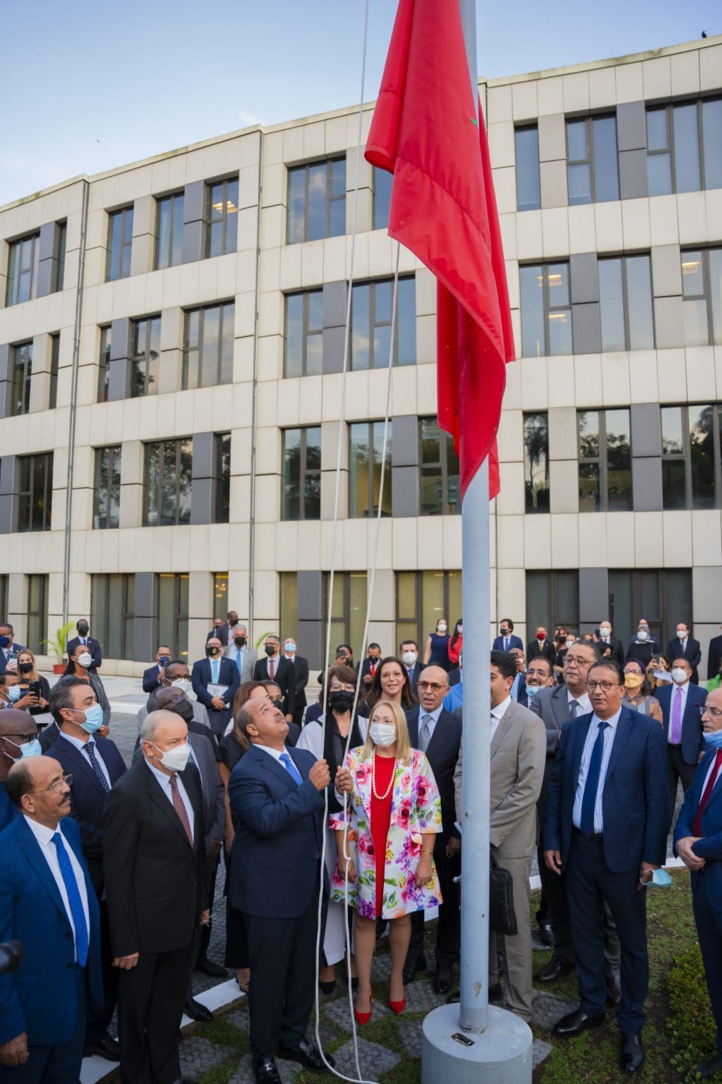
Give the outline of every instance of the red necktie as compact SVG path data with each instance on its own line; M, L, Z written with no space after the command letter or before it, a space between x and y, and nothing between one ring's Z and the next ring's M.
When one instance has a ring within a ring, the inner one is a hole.
M170 782L172 801L175 810L182 824L191 847L194 845L193 836L187 811L183 800L178 789L176 775L172 774L170 777Z
M275 661L273 658L269 658L268 669L269 673L269 677L272 681L275 676Z
M697 837L702 837L702 829L701 824L702 816L718 778L719 771L722 766L722 749L718 749L716 755L715 762L700 801L692 826L692 834Z
M376 661L371 664L371 673L372 679L375 675L377 665Z

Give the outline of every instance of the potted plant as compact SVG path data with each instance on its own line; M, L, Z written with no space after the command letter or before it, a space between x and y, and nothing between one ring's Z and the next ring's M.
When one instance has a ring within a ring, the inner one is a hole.
M67 638L75 623L71 620L61 626L57 629L53 638L41 641L41 645L48 645L50 654L54 654L57 659L57 663L53 665L53 672L56 674L62 674L65 669L64 656L66 648Z

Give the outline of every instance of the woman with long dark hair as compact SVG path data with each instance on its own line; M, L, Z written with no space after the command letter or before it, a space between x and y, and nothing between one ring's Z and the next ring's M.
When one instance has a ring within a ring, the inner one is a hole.
M93 659L86 645L78 643L68 660L65 672L60 678L58 684L64 682L66 678L73 677L86 682L91 686L103 711L103 723L97 732L104 737L108 735L111 717L111 708L102 681L96 672L89 670L93 663Z
M413 691L407 669L398 658L390 656L383 659L377 669L366 697L359 709L359 714L369 716L374 707L381 699L399 704L406 712L418 704L418 700Z
M463 623L461 617L456 624L448 645L448 655L450 664L453 669L458 668L460 656L463 649Z

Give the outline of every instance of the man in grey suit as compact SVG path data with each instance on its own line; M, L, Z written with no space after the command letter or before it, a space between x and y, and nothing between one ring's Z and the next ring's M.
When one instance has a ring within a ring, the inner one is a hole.
M238 623L233 627L233 634L224 648L223 655L235 662L238 669L240 682L242 684L253 679L253 672L257 658L257 653L255 649L248 645L248 630L244 624Z
M493 858L511 873L518 932L515 936L502 938L506 967L506 998L509 1008L529 1024L531 1019L532 995L532 953L529 917L531 863L537 840L537 803L544 775L546 741L544 728L538 717L512 700L510 691L516 672L516 664L510 654L502 651L491 651L491 704L490 835ZM489 955L490 969L490 997L500 996L496 966L497 955L492 938ZM461 823L463 759L460 753L454 778L456 795L457 820Z
M545 724L547 740L546 757L543 786L538 805L539 820L542 830L546 813L548 787L562 728L568 721L592 710L586 687L587 674L591 665L601 659L600 649L592 641L577 640L566 652L563 667L564 684L540 690L530 703L530 710L539 716ZM551 958L536 974L536 981L546 983L552 982L574 969L575 959L564 877L550 871L543 858L544 842L540 837L538 852L539 869L542 886L542 904L537 916L544 936L544 927L550 919L553 936L554 952ZM604 929L605 935L605 971L609 1002L617 1003L621 994L619 980L620 946L611 915L605 911Z

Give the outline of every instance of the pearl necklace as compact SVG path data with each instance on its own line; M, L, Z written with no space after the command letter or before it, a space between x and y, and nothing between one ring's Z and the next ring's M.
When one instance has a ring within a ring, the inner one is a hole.
M381 795L377 792L376 785L375 765L376 763L376 752L374 755L372 766L372 793L375 798L380 801L384 801L388 796L392 788L394 780L396 767L396 760L394 760L394 765L389 784L385 793Z

